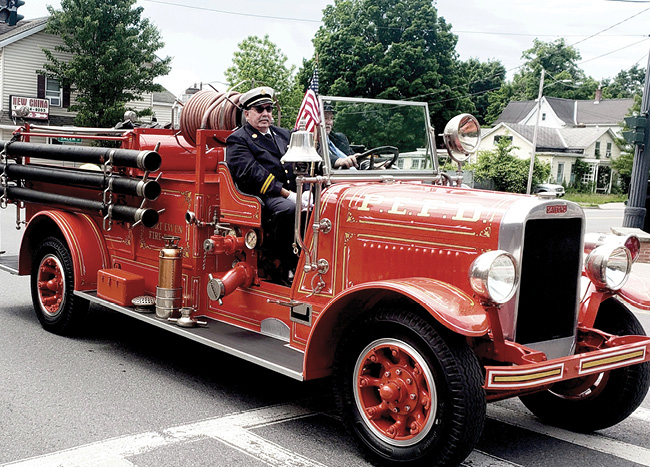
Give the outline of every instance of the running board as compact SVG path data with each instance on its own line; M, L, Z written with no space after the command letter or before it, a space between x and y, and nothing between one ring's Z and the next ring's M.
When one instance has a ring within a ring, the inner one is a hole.
M14 275L18 275L18 255L12 255L0 254L0 270L8 272Z
M289 347L286 343L280 340L203 316L197 317L202 321L207 321L209 325L192 328L184 328L170 322L156 318L154 313L144 313L136 312L134 307L124 307L98 297L95 291L74 291L76 296L111 309L208 346L253 363L300 381L303 380L303 367L304 353Z

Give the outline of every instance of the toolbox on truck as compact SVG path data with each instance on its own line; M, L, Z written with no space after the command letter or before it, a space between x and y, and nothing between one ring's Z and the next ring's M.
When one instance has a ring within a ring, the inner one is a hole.
M132 306L132 299L144 294L144 277L119 269L102 269L98 271L97 290L97 296L123 306Z

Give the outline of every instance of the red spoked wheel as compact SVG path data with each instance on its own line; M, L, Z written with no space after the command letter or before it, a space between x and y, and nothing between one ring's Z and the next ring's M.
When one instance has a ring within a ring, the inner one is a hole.
M480 437L485 419L486 403L481 369L475 356L464 339L410 311L385 309L369 315L347 330L336 352L334 372L335 393L342 418L351 432L360 443L381 465L390 464L414 463L431 466L447 466L459 464L470 453Z
M31 276L31 288L33 305L37 316L41 324L46 330L59 334L71 334L82 320L88 309L88 302L74 295L74 268L71 255L66 243L55 237L49 237L42 241L36 251L33 258Z
M433 424L437 402L435 381L422 355L407 343L394 339L386 338L371 342L360 354L355 366L354 372L357 377L357 389L355 393L355 399L359 412L365 415L363 420L371 431L375 432L377 436L384 437L388 444L408 446L416 443L426 436Z
M60 260L54 254L47 254L41 261L37 271L37 282L38 298L41 306L46 313L53 317L61 313L64 300L65 280Z

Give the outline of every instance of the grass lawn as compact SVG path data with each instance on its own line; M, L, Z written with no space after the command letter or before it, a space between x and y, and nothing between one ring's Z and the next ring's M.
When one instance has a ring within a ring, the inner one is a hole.
M565 199L579 203L585 205L598 205L607 203L618 202L623 202L628 199L628 194L609 194L581 193L568 193L564 196L564 200Z

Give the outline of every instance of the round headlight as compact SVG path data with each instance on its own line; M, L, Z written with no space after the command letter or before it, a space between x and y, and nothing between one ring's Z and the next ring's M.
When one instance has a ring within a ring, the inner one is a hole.
M587 257L585 263L585 270L588 277L599 289L606 288L612 290L618 290L624 285L628 278L631 269L632 261L630 251L624 246L606 244L598 247L591 251Z
M502 250L488 251L475 259L470 268L469 276L471 288L482 297L495 303L505 303L513 296L517 288L518 276L515 259L510 253Z

